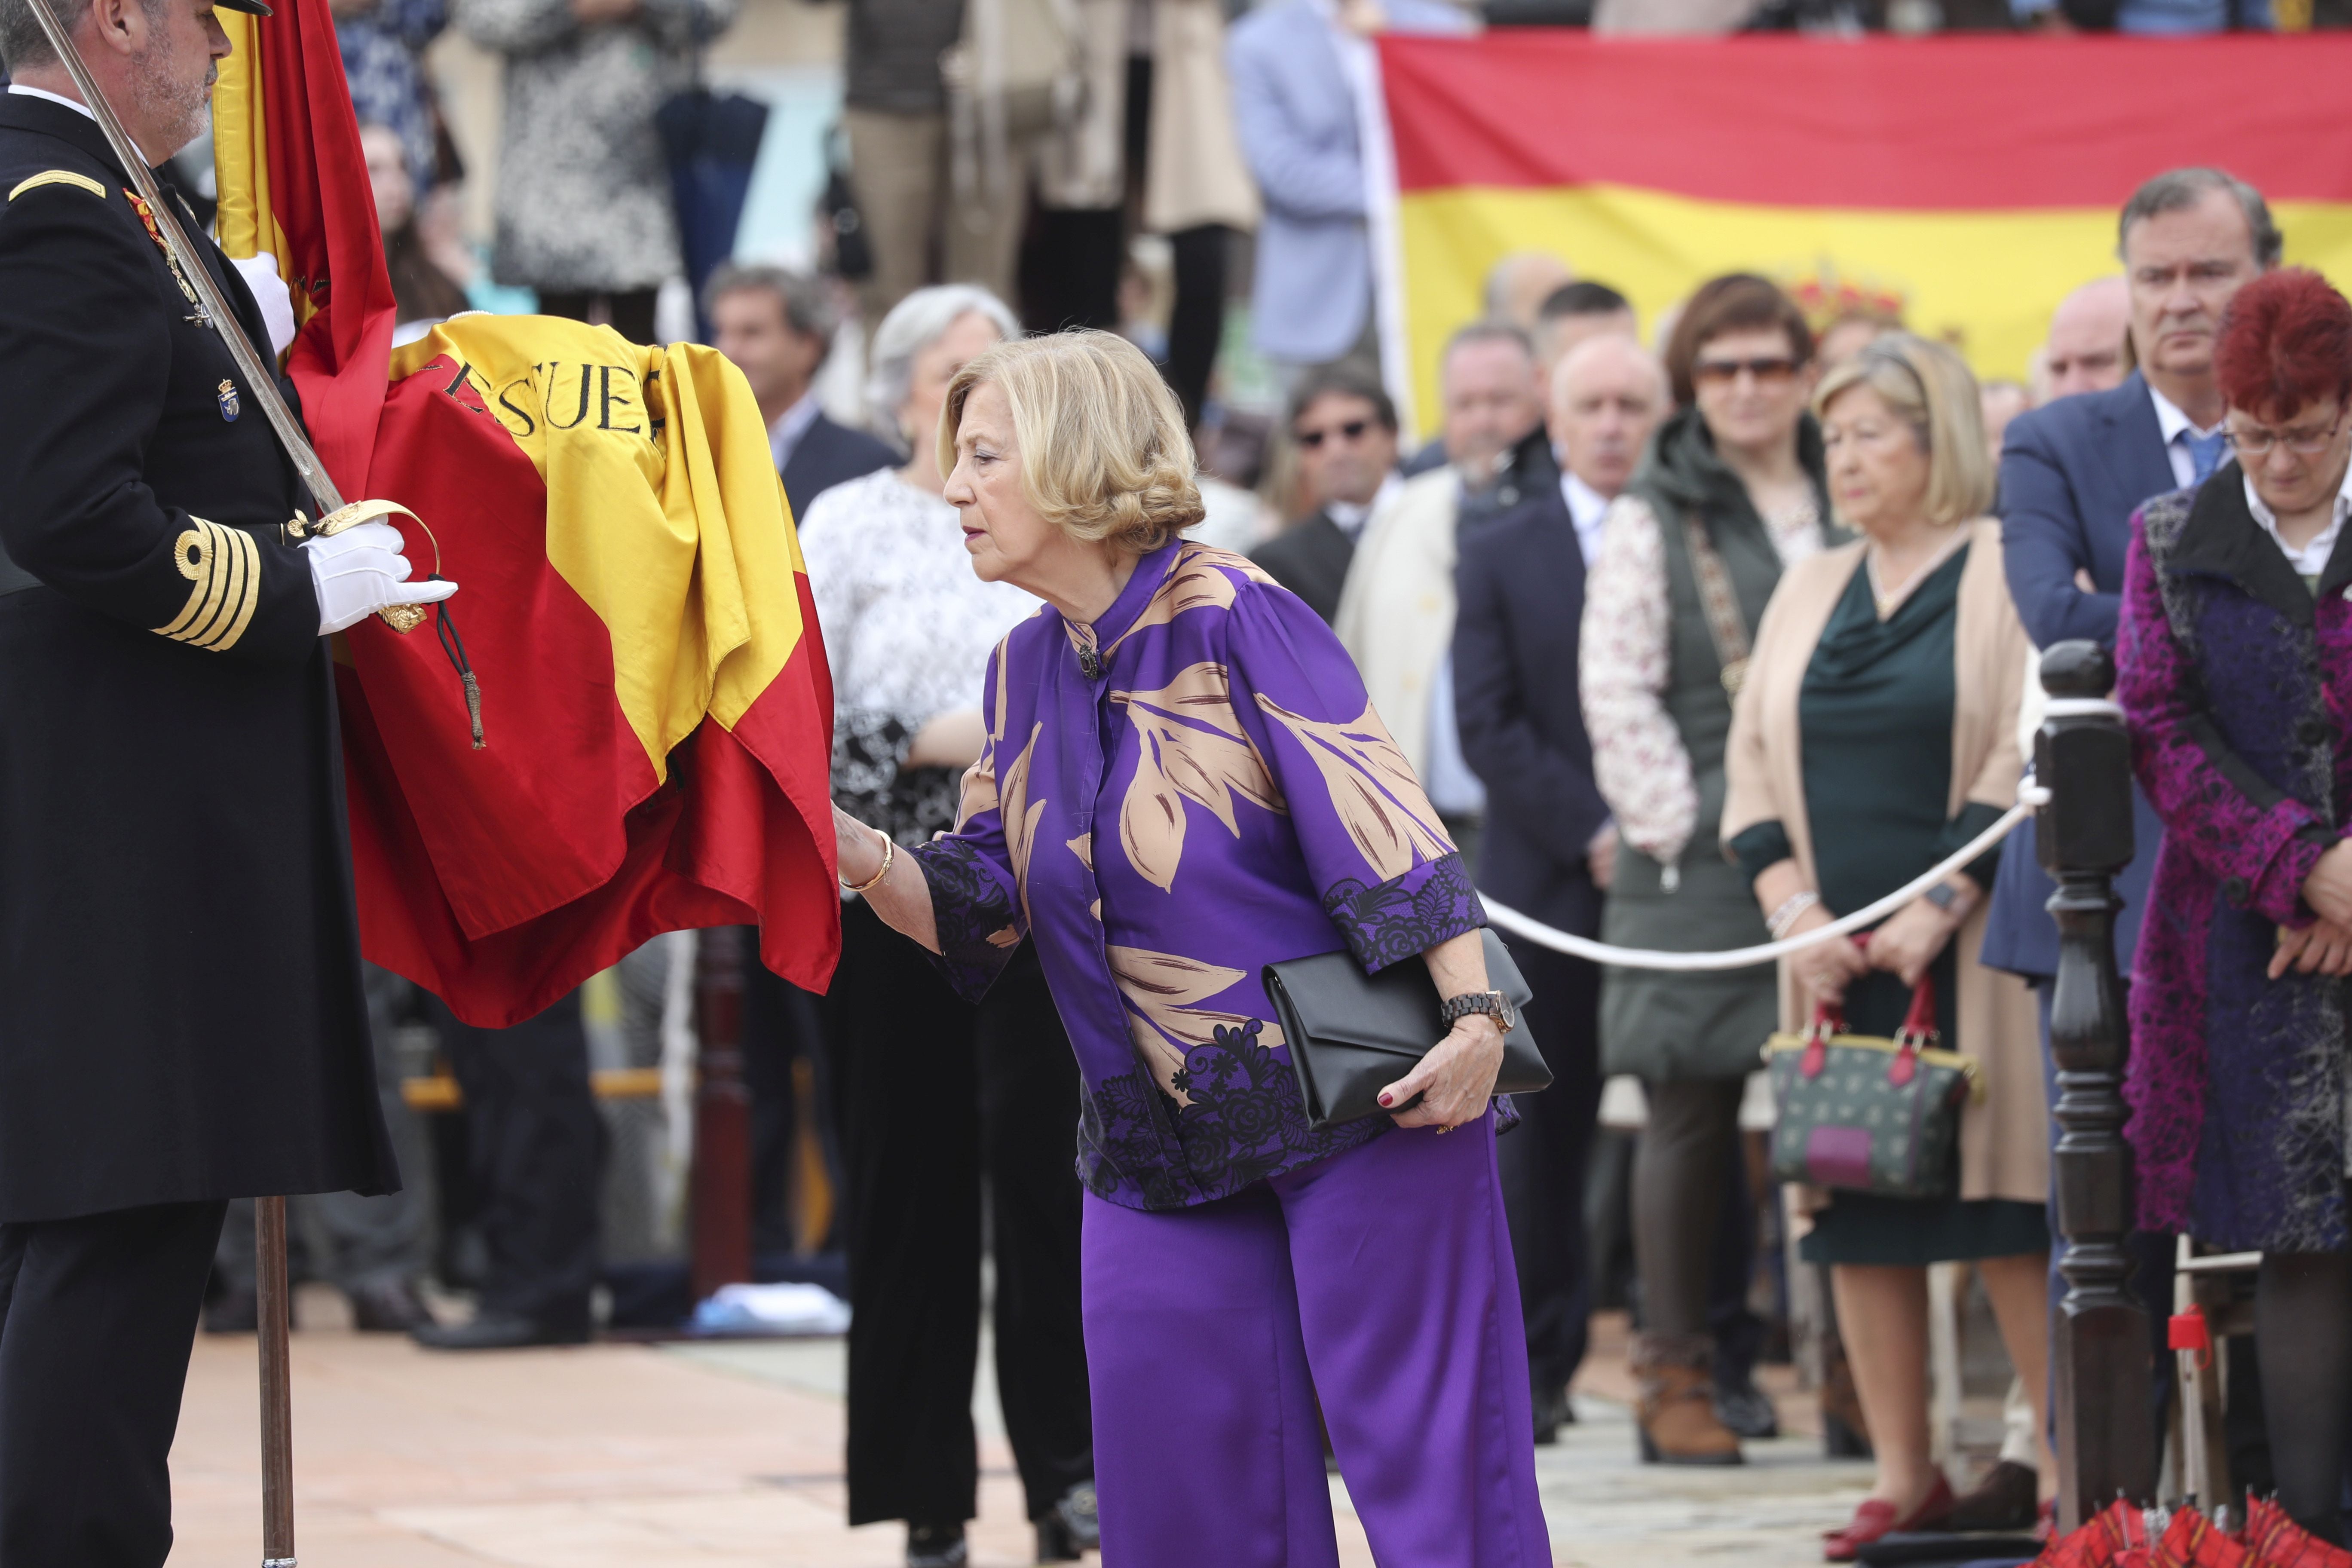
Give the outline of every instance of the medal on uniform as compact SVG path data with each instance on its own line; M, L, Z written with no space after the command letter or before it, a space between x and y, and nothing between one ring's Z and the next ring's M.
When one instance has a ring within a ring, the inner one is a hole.
M124 194L141 219L146 231L163 255L174 280L186 300L195 308L194 313L184 319L194 323L209 324L211 319L203 302L183 271L179 258L163 235L151 206L136 191L126 188ZM236 416L232 388L224 397L225 417L233 421Z
M217 395L221 414L225 422L234 422L239 417L240 405L237 390L233 381L225 378L218 384Z

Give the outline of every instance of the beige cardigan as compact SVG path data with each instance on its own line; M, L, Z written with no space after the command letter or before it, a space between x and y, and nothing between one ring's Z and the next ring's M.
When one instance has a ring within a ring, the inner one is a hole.
M1810 826L1803 791L1798 709L1800 688L1822 632L1861 562L1864 544L1858 541L1801 562L1783 576L1759 625L1728 742L1727 799L1720 830L1725 843L1748 827L1777 818L1787 831L1799 868L1810 885L1814 879ZM1961 1197L2045 1203L2050 1181L2048 1117L2035 1004L2023 981L1978 963L1990 900L1979 902L1958 935L1957 1049L1976 1059L1988 1096L1965 1112L1961 1136ZM2006 808L2014 804L2021 765L2015 734L2020 695L2031 649L2006 588L1998 521L1982 517L1966 525L1971 537L1958 592L1955 639L1956 694L1948 812L1972 802ZM1780 971L1782 1026L1801 1028L1809 1012L1784 961Z

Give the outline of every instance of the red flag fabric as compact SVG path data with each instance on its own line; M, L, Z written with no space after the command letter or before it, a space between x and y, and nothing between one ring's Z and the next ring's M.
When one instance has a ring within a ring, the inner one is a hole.
M232 258L268 251L290 290L299 332L285 363L302 396L305 425L330 475L350 500L366 497L377 420L383 406L395 310L368 174L328 0L277 0L273 17L222 12L234 48L214 92L220 242Z

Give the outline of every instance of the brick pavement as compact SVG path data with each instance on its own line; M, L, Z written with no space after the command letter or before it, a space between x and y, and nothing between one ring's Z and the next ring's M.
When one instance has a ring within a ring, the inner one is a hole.
M344 1332L332 1294L309 1290L294 1346L299 1553L313 1568L442 1568L498 1563L530 1568L887 1568L901 1560L898 1526L844 1527L838 1342L658 1348L625 1345L458 1357L421 1352L402 1341ZM1538 1460L1558 1563L1591 1568L1673 1568L1736 1560L1746 1568L1793 1568L1818 1561L1817 1531L1843 1519L1868 1481L1865 1467L1821 1461L1817 1439L1797 1436L1753 1447L1748 1467L1715 1472L1666 1471L1634 1464L1619 1336L1605 1331L1580 1391L1580 1423ZM250 1568L257 1557L257 1399L251 1340L200 1338L173 1462L179 1536L174 1568ZM974 1563L999 1568L1031 1561L1018 1489L983 1388L983 1483ZM1348 1568L1370 1568L1371 1558L1336 1485ZM1783 1400L1791 1423L1810 1425L1804 1401Z

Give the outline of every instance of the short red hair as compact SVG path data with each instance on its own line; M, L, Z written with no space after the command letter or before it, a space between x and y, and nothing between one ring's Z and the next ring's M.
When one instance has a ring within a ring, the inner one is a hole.
M2295 267L2272 271L2245 285L2234 297L2224 316L2215 353L2218 385L2231 406L2259 418L2284 421L2311 405L2352 395L2352 304L2316 271Z

